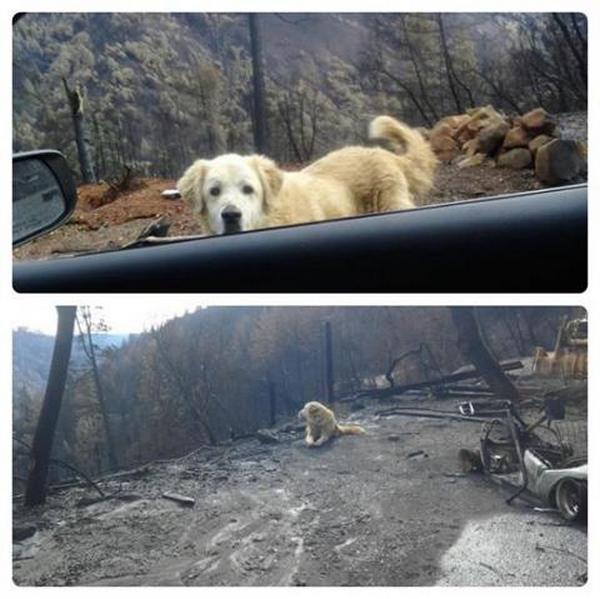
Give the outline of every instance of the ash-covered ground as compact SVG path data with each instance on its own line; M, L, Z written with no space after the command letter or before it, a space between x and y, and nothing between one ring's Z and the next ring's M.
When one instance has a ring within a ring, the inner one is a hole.
M480 425L475 423L400 416L380 417L375 414L386 405L368 402L338 409L340 420L360 423L367 429L367 435L342 437L319 449L305 447L300 430L277 434L278 442L266 445L254 437L211 448L202 448L187 457L156 463L103 481L105 493L121 493L112 499L88 504L99 495L91 489L73 488L51 494L45 507L26 511L15 502L14 529L35 525L36 534L14 544L14 579L17 585L384 585L407 586L430 585L582 585L587 577L587 527L566 525L555 512L539 512L519 500L509 506L505 502L507 493L477 475L462 475L456 457L460 447L477 447ZM455 407L456 401L406 400L401 404L448 410ZM161 496L167 491L195 498L195 504L189 508Z

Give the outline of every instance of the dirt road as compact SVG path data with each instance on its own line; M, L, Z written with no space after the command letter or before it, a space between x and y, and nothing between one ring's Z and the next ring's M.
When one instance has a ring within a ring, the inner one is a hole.
M264 445L255 439L239 440L226 446L203 450L185 458L149 466L147 470L121 479L124 500L114 499L86 506L78 502L95 494L76 488L52 496L45 511L15 513L15 525L36 524L36 535L14 545L14 581L20 585L548 585L581 585L586 579L587 529L564 525L556 514L537 512L519 502L507 507L501 492L486 481L457 473L456 452L459 447L475 445L480 431L478 424L403 417L378 418L372 406L344 415L344 419L359 422L368 430L367 435L343 437L320 449L306 448L298 432L284 435L279 443ZM167 490L196 498L194 507L185 507L161 497Z

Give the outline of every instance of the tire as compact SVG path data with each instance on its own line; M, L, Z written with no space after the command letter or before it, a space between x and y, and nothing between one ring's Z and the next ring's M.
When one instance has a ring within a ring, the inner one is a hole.
M587 516L587 482L567 478L558 483L555 492L555 500L557 509L563 518L568 521L572 522L584 520Z
M468 450L463 448L464 449L459 450L458 456L459 466L461 470L464 474L479 472L483 472L483 466L480 452Z

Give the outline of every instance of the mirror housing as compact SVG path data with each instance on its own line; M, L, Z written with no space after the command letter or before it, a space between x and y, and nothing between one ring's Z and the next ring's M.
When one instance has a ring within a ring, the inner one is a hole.
M13 159L13 198L12 202L13 248L49 232L63 224L71 215L75 207L77 195L75 182L63 154L54 150L41 150L14 154Z

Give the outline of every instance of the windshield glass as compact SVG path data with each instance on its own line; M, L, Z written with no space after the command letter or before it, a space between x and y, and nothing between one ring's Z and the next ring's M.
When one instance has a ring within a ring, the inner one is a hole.
M587 22L584 14L567 13L241 14L207 13L147 14L137 13L26 14L13 25L14 71L13 140L14 152L50 148L64 152L78 185L77 208L62 228L14 250L16 260L119 248L146 236L212 235L417 208L429 205L567 185L587 180Z

